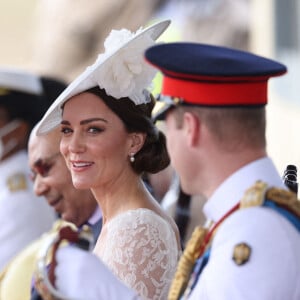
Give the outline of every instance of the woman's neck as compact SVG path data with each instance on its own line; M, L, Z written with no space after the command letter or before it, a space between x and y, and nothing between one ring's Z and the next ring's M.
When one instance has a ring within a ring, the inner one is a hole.
M150 198L149 194L140 177L138 176L134 176L124 181L115 181L112 185L108 186L100 186L92 190L93 193L102 211L103 217L103 225L117 215L125 211L142 207L145 207L147 202Z

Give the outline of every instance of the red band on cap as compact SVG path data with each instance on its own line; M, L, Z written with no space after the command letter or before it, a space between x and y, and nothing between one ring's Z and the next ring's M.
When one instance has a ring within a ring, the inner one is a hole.
M267 81L256 81L234 82L208 82L190 81L172 78L164 76L162 88L162 94L168 96L182 98L187 103L202 105L215 106L248 105L262 105L267 103Z

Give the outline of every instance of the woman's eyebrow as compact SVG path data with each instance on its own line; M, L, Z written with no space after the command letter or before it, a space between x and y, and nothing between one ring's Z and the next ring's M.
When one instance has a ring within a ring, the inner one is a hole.
M95 121L101 121L107 123L109 122L106 119L102 118L91 118L89 119L88 119L80 121L80 125L84 125ZM66 120L62 120L61 123L61 125L70 125L70 122Z
M82 125L87 124L91 122L97 121L101 121L106 123L109 122L105 119L101 118L92 118L84 120L83 120L79 123Z

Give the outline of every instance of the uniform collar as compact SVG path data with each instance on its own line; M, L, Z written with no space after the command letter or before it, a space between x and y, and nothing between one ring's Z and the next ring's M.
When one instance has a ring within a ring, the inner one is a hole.
M204 206L203 210L207 219L216 222L234 206L239 202L244 194L246 189L253 185L257 180L261 180L272 186L286 188L283 181L270 158L264 157L248 164L238 170L225 180L208 200Z

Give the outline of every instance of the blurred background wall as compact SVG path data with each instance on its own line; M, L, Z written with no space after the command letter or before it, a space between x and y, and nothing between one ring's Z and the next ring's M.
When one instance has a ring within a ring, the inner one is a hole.
M37 0L1 0L0 3L0 64L2 65L27 66L32 54L32 37L34 22L34 11Z
M288 66L288 74L270 81L268 113L268 150L279 170L283 172L287 164L296 164L300 169L300 102L299 98L300 72L300 0L294 0L131 0L0 0L0 65L18 66L37 72L60 77L70 81L96 59L98 53L103 50L103 41L112 28L118 29L125 27L133 31L158 19L172 19L172 25L162 37L162 41L179 40L187 40L228 46L248 50L261 55L280 60Z

